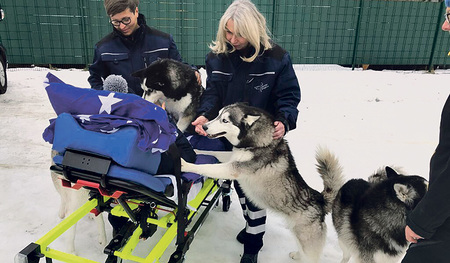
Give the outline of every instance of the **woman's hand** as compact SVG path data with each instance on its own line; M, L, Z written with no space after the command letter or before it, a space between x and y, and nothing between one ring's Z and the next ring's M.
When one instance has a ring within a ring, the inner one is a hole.
M197 81L200 87L202 85L202 81L200 72L199 71L195 71L195 75L197 79Z
M417 243L418 240L423 238L415 233L409 226L406 226L405 229L405 236L406 240L412 243Z
M161 101L159 100L154 103L154 104L160 107L161 107L164 111L166 107L165 106L165 101Z
M273 134L273 139L279 139L283 137L285 133L285 127L283 123L279 121L276 121L274 122L275 130Z
M198 118L191 123L195 128L195 131L200 135L205 136L208 134L204 131L203 126L203 125L209 121L206 117L202 116L199 116Z

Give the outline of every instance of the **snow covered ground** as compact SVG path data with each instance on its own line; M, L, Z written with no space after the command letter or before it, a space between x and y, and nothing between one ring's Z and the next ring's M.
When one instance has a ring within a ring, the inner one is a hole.
M322 191L322 182L315 169L314 153L318 145L328 146L339 158L347 178L366 178L382 165L395 165L403 167L408 173L421 175L427 178L429 161L438 141L440 113L450 91L450 70L437 70L434 75L423 71L369 71L356 70L330 65L311 66L295 65L296 71L302 89L302 101L299 108L298 128L286 136L296 160L299 171L312 188ZM24 69L8 69L9 86L7 93L0 96L0 178L1 182L0 199L0 262L13 262L14 255L31 242L36 241L60 221L57 217L59 198L52 184L49 171L51 146L42 139L42 133L48 124L48 119L55 117L43 86L46 73L50 71L67 83L80 87L87 87L88 72L80 70L49 70L44 68ZM243 248L235 239L236 234L245 226L235 193L230 211L225 213L219 208L212 211L196 237L186 257L186 263L211 262L238 262ZM294 263L287 254L296 249L296 243L283 221L276 215L269 212L264 246L259 257L259 263ZM85 217L79 225L76 246L79 255L102 262L105 258L101 247L96 241L97 233L95 223ZM321 263L339 262L342 257L330 216L327 216L328 231L327 240ZM140 244L136 251L138 255L147 251L150 240ZM63 250L65 236L51 245L55 248ZM108 225L108 238L112 236ZM162 262L169 256L165 255Z

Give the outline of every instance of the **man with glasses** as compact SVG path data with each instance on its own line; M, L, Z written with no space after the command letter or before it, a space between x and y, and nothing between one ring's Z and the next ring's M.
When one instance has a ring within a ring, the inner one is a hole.
M131 76L132 73L146 67L159 58L169 58L181 61L183 60L171 35L157 30L146 25L145 17L138 11L139 0L104 0L104 6L107 14L113 27L113 32L109 34L98 42L95 46L94 58L93 63L89 68L90 75L88 81L93 89L103 90L103 80L111 74L120 75L127 81L129 93L133 93L142 96L143 92L140 83L140 79ZM201 83L199 72L196 73L199 83Z
M430 161L429 190L413 211L407 215L407 225L405 229L405 237L411 244L402 262L402 263L445 262L450 262L450 95L444 106L441 117L439 143ZM445 19L442 25L442 30L450 32L450 0L445 0L446 7Z
M157 30L146 25L145 17L139 13L138 6L140 0L104 0L104 6L107 14L113 27L113 32L109 34L101 40L95 46L94 60L89 69L90 75L88 79L92 89L103 90L103 80L110 75L120 75L127 81L128 87L128 93L132 93L142 96L143 92L140 79L130 75L132 73L146 67L159 58L169 58L182 61L181 56L171 35L165 33ZM195 162L195 154L180 131L177 140L177 145L182 146L181 155ZM108 214L108 219L113 227L113 235L118 232L128 219L123 217L119 217ZM200 74L196 72L198 82L201 84ZM167 164L167 158L160 162ZM166 171L171 166L167 166Z

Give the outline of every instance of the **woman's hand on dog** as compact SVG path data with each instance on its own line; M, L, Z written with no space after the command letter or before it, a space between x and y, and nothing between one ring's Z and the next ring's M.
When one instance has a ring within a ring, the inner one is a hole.
M273 134L273 138L274 140L279 139L283 137L285 133L285 128L283 123L279 121L276 121L274 122L275 130Z
M199 71L195 71L195 77L196 75L198 85L201 86L202 85L202 81L200 72Z
M207 133L204 131L203 126L203 125L209 121L205 116L199 116L198 118L191 123L195 128L195 130L198 134L203 136L207 136Z
M423 239L424 238L418 235L408 226L406 226L405 229L405 234L406 240L412 243L417 243L419 239Z

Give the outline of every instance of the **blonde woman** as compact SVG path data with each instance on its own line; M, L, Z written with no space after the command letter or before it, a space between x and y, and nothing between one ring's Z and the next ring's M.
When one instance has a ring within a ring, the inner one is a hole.
M207 135L201 126L208 121L215 118L222 107L238 102L245 102L252 106L258 107L267 111L275 117L273 138L278 139L282 137L290 130L295 129L298 113L297 107L300 101L300 89L289 54L271 40L269 31L266 26L266 20L251 1L245 0L236 0L226 10L220 21L216 39L210 46L211 51L206 58L206 68L207 74L206 87L199 110L199 117L192 123L195 127L196 132L201 135ZM263 237L265 230L266 212L249 201L235 180L234 185L240 200L246 222L246 226L237 236L238 241L244 244L244 253L241 259L241 263L257 263L258 253L263 245Z

